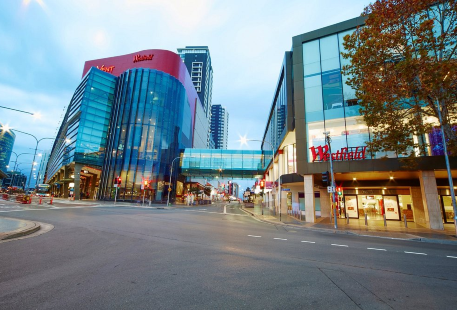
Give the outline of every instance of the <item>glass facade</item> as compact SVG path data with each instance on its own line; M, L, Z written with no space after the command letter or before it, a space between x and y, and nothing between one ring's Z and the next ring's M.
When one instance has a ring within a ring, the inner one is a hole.
M0 124L0 170L4 171L6 173L7 169L6 167L9 163L14 143L15 139L15 134L11 131L2 130L2 124Z
M183 154L180 165L182 174L187 176L220 177L249 178L256 178L263 175L265 168L263 164L264 156L263 152L259 150L231 150L209 149L186 149ZM271 151L266 160L268 163L271 159Z
M49 179L63 166L75 162L81 163L100 168L103 164L109 121L114 98L114 89L116 81L116 77L92 67L83 79L76 90L72 98L54 144L48 164L47 177Z
M287 131L287 103L286 84L283 72L280 79L280 84L277 89L277 93L273 102L273 106L271 110L271 114L268 122L265 134L264 139L267 143L262 145L262 149L270 151L272 146L274 150L278 148L280 144L282 139Z
M325 146L325 138L323 132L330 131L332 152L347 148L349 152L365 146L370 137L368 128L359 112L359 106L353 89L345 83L351 77L341 74L341 67L348 64L349 60L342 58L341 54L344 50L342 43L345 35L353 33L354 29L303 43L305 106L306 129L308 148L314 147ZM383 154L366 154L366 158L374 158L384 156L392 157L393 154L381 153ZM313 158L311 150L309 150L308 162L312 162Z
M297 172L296 159L296 144L292 144L285 146L283 149L284 169L283 167L284 174L290 174L295 173Z
M150 186L145 197L153 201L161 201L166 198L169 181L170 166L174 158L178 157L181 151L187 147L192 147L192 136L191 111L185 89L179 80L166 73L151 69L131 69L120 75L117 82L115 98L108 136L107 153L102 171L101 182L99 192L99 199L114 199L115 192L114 179L120 175L122 181L118 191L118 200L133 201L142 199L141 185L143 180L147 180Z

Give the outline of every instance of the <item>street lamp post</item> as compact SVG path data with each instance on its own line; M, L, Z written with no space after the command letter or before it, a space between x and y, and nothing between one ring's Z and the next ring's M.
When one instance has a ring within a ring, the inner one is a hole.
M453 207L454 215L454 221L456 233L457 235L457 207L456 200L453 183L452 175L448 156L446 141L445 134L443 129L443 125L441 110L441 106L439 100L437 100L437 109L439 118L440 126L440 130L442 138L443 148L446 165L448 177L448 180L450 188L451 198Z
M18 164L17 165L18 158L22 155L33 155L33 153L23 153L17 154L16 152L12 151L12 152L16 157L15 161L14 164L15 162L13 169L13 175L11 181L11 185L13 184L15 176L14 171L16 171ZM32 164L32 168L33 170L33 166Z
M331 186L333 190L332 194L331 192L332 197L332 201L334 217L334 228L337 229L338 227L337 223L337 219L335 199L335 191L334 193L335 185L335 180L334 176L333 165L331 149L331 143L330 132L328 131L323 133L325 136L326 141L328 145L330 165L331 175Z
M32 176L33 168L34 165L33 164L35 162L36 154L38 148L39 142L46 139L55 140L55 138L44 138L38 139L33 135L29 133L25 132L15 129L10 129L16 132L19 132L33 137L36 141L36 145L34 153L33 161L32 162L32 166L30 172L29 177L27 181L27 188L29 188L31 176Z
M273 146L269 141L256 139L247 139L243 137L242 139L241 137L241 144L247 144L248 141L253 141L265 143L269 144L270 147L272 151L272 156L273 176L273 186L276 192L276 185L275 176L276 176L274 160L275 158L275 152ZM281 193L279 190L278 197L279 217L280 222L281 220ZM278 172L278 189L280 186L280 177ZM274 201L276 206L276 198ZM263 212L263 207L262 210Z
M168 191L167 204L168 207L170 203L169 204L171 189L172 181L172 177L174 161L177 159L181 158L181 157L181 156L174 158L172 161L170 169L170 175ZM193 157L186 157L189 158L195 158ZM182 158L184 158L184 156L183 154Z

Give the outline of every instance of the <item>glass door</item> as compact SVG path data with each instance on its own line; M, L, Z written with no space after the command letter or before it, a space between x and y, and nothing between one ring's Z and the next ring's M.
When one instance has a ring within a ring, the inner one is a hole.
M454 221L454 213L452 204L452 200L451 196L441 196L442 206L444 219L445 223L453 223Z

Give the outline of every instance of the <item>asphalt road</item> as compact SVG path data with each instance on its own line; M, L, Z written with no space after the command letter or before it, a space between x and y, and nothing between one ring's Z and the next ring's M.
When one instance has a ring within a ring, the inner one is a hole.
M309 231L262 223L245 214L235 204L227 207L228 214L223 214L223 207L215 206L174 209L164 209L110 206L99 207L50 209L0 213L4 216L38 221L54 225L54 229L38 236L0 243L0 309L333 309L455 309L457 300L457 246L375 238Z

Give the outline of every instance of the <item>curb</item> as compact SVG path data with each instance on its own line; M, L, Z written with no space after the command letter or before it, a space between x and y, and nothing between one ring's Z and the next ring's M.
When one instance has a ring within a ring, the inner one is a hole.
M3 233L0 233L0 240L6 240L25 236L31 234L40 230L41 229L41 225L35 222L29 221L25 221L28 222L26 227L24 228L19 228L19 229Z
M377 238L394 240L411 241L429 243L443 244L452 245L457 245L457 240L434 239L422 237L417 236L412 238L400 238L384 236L374 235L366 235L362 233L358 233L350 230L338 230L323 228L311 228L299 225L294 224L280 223L262 219L256 216L253 212L249 211L242 207L241 210L257 219L258 220L269 224L278 225L288 226L298 228L319 232L339 234L343 234L357 236ZM401 234L401 233L395 232Z

